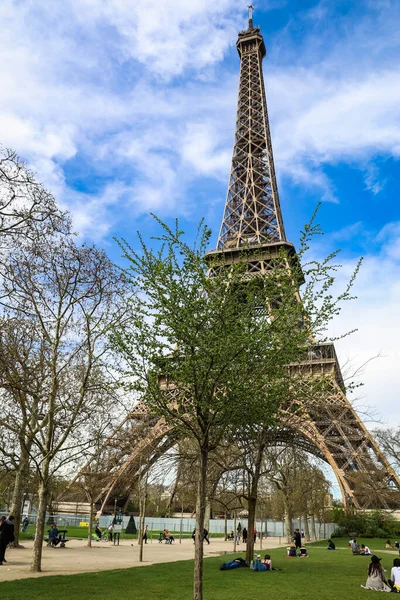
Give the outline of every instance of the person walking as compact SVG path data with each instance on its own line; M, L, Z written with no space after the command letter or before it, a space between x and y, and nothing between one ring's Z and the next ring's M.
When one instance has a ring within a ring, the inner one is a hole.
M4 557L5 555L5 550L7 546L5 542L5 537L3 537L3 533L5 528L4 524L6 520L6 516L2 516L0 519L0 565L2 565L6 561Z
M240 543L242 530L241 524L240 521L237 527L237 531L236 540L238 544Z
M207 541L208 544L210 544L209 537L209 533L207 529L205 528L204 527L203 536L203 541Z
M8 518L2 517L0 521L0 567L3 563L7 563L5 556L6 549L9 543L13 542L15 538L14 531L14 516L10 515Z
M148 529L148 525L145 525L144 531L143 538L144 543L147 544L147 537Z
M302 543L300 531L299 529L295 529L294 532L293 538L296 548L296 550L300 550Z
M248 532L247 534L247 529L248 528L244 527L242 533L242 537L244 545L245 544L247 543L247 538Z
M29 519L26 517L25 517L22 522L22 527L21 529L22 533L25 533L29 524Z
M254 529L254 544L256 543L257 537L257 531L258 530Z

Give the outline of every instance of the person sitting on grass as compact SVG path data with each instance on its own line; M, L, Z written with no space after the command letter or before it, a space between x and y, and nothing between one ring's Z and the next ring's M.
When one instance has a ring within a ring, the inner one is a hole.
M366 556L371 555L371 553L369 547L363 544L361 546L361 550L360 555Z
M388 549L392 549L392 545L390 540L388 540L390 539L386 540L385 544L385 548Z
M388 582L390 587L397 592L400 593L400 559L396 558L393 563L393 567L391 570L391 576L389 581Z
M327 549L330 550L335 550L336 548L335 544L334 543L330 538L328 541L328 545Z
M219 570L231 570L231 569L247 567L249 566L244 559L240 557L241 558L237 558L232 561L230 561L226 562L221 565L220 564Z
M391 592L391 588L387 584L385 578L385 571L381 564L380 565L381 558L378 558L375 554L371 558L371 563L369 564L367 581L365 586L361 585L362 589L374 590L378 591Z
M59 532L55 524L52 524L49 533L49 539L51 546L56 547L61 540L61 537L59 536Z
M290 557L296 557L296 547L295 543L292 543L290 547L287 548L287 556Z
M351 546L352 551L353 555L359 555L361 551L360 546L355 538L354 538L353 542Z
M272 570L272 562L271 557L269 554L265 554L264 559L262 562L263 566L264 564L266 568L266 570Z
M303 546L302 546L298 555L298 557L304 558L309 556L305 547Z

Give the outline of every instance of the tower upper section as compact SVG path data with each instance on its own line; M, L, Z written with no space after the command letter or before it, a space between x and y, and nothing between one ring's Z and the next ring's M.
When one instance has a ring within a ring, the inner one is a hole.
M237 109L236 128L230 177L222 224L218 240L217 249L221 250L286 241L277 187L262 68L262 61L266 54L266 48L259 27L253 27L252 6L250 9L248 29L240 33L236 44L240 58L240 76Z

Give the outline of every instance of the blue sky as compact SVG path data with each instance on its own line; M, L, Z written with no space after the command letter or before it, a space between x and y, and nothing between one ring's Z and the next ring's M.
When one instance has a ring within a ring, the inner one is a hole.
M2 0L0 7L0 142L15 149L30 165L63 206L73 213L75 229L84 237L106 247L111 256L118 260L119 252L111 238L123 236L131 240L137 228L151 235L154 225L148 215L152 211L168 221L178 217L190 235L202 216L213 229L216 243L227 188L233 139L239 64L235 46L238 30L246 26L246 2L235 0L45 0ZM382 356L370 363L361 377L365 384L356 401L359 406L374 406L375 416L392 425L400 424L399 382L400 222L399 206L400 108L400 2L395 0L329 1L262 0L254 3L254 21L260 25L268 48L264 68L274 151L283 215L288 236L296 244L301 227L308 220L319 200L324 201L319 217L326 234L314 250L321 255L334 248L343 248L343 277L349 274L359 254L366 259L356 289L359 300L346 308L335 326L334 333L358 327L359 332L338 344L341 360L349 373L380 352Z

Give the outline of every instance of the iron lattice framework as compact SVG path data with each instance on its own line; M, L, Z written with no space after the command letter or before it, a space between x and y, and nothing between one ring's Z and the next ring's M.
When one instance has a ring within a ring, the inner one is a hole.
M216 251L209 253L212 274L218 274L218 268L243 260L247 263L247 279L272 269L272 264L285 252L288 269L297 257L293 245L286 240L277 187L262 70L262 61L266 54L265 44L259 29L254 27L251 12L248 29L239 34L237 48L241 60L236 129L230 179L223 219ZM346 397L340 368L333 344L315 345L301 364L289 365L295 380L304 392L301 402L288 400L280 415L280 422L287 437L287 428L302 435L314 445L315 453L323 456L333 469L341 489L344 504L362 508L373 506L400 506L400 481ZM331 382L327 390L316 399L311 392L311 379L324 378ZM301 301L298 289L295 296Z
M248 29L239 34L237 46L241 61L236 130L229 186L222 224L216 250L209 253L211 275L217 275L218 269L241 260L247 262L247 279L272 270L275 261L284 256L289 269L297 259L294 246L286 240L277 188L262 71L262 61L266 54L265 44L259 28L255 28L250 14ZM316 344L299 363L288 366L292 373L296 392L281 409L279 417L280 427L272 443L290 443L312 452L330 464L337 478L342 494L344 505L359 508L400 506L400 480L392 468L346 397L343 380L333 344ZM143 465L150 465L176 441L173 429L162 420L155 419L141 402L107 441L107 447L117 446L101 496L103 510L110 495L119 486L127 489L143 470ZM315 397L312 381L316 378L322 378L329 383L319 397ZM161 376L159 384L167 390L173 404L177 390ZM295 292L297 300L301 301L298 287L304 282L299 280ZM123 427L125 444L118 443Z
M239 34L237 47L241 60L235 138L229 184L223 219L218 241L218 249L229 248L239 248L245 245L255 245L268 242L277 242L286 240L281 212L275 172L266 100L262 68L262 61L266 54L265 44L258 28L253 28L250 23L249 29Z

